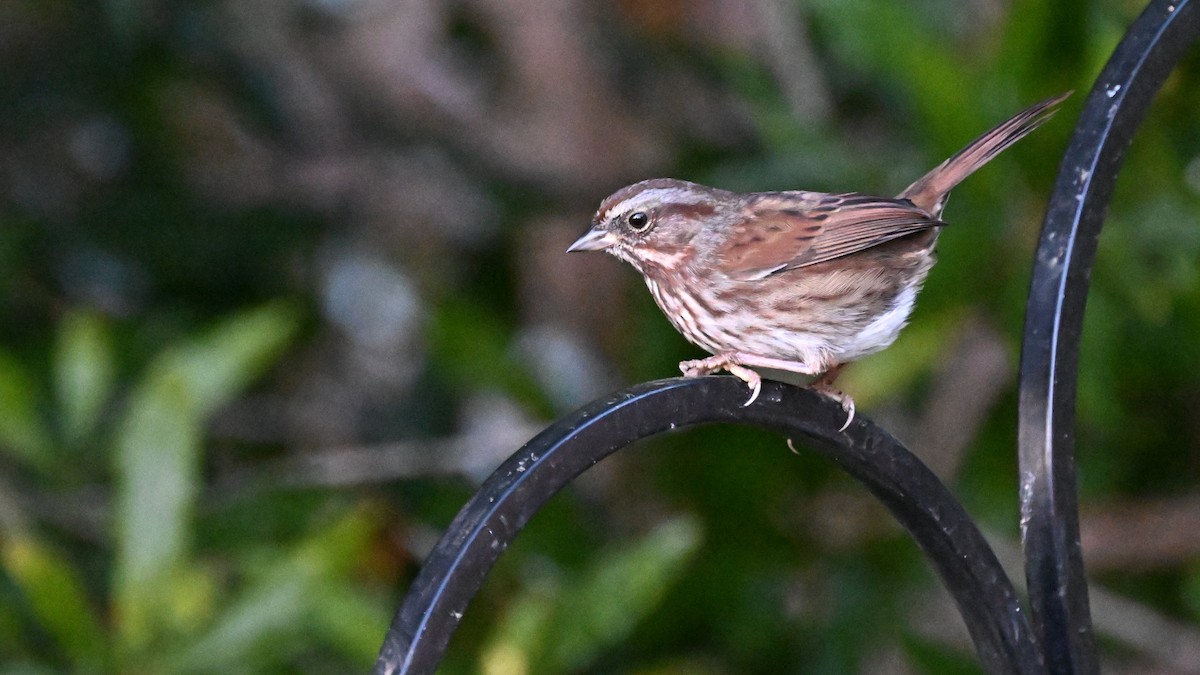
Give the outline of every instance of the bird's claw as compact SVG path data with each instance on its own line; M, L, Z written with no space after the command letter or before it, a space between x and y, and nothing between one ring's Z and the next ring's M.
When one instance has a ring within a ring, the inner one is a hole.
M732 361L728 355L719 355L704 359L684 361L679 364L680 370L685 377L693 378L709 374L724 369L747 384L752 392L749 399L742 404L744 408L750 405L757 399L761 392L762 382L761 376L755 371Z
M846 421L838 431L841 433L847 429L855 417L855 406L854 402L850 397L843 394L843 398L840 402L843 409L847 414Z
M752 381L747 382L751 390L751 395L741 407L748 407L757 399L761 392L762 383L761 382L761 377L752 371L748 371L755 375Z
M751 391L751 395L741 407L748 407L756 400L761 392L762 384L761 376L755 371L737 364L730 363L723 366L727 371L747 384Z
M854 419L856 410L855 404L852 398L848 395L842 392L833 389L817 388L820 392L837 402L840 406L847 414L845 422L838 430L839 433L845 431Z
M830 398L839 404L842 409L847 413L847 417L845 421L838 430L839 434L847 429L855 417L856 408L853 399L845 393L833 388L829 382L824 379L820 379L809 385L811 389L824 395Z

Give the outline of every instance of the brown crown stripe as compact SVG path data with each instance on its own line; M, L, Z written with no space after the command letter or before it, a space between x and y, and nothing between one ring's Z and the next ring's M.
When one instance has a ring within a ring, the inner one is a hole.
M655 209L660 218L675 217L680 217L684 219L691 219L704 218L715 214L715 206L709 203L668 203L660 206Z

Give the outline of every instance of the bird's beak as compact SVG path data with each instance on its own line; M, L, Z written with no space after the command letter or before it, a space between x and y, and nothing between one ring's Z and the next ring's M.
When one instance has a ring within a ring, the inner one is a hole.
M610 233L606 230L594 228L590 230L572 244L566 252L605 250L613 243L613 239Z

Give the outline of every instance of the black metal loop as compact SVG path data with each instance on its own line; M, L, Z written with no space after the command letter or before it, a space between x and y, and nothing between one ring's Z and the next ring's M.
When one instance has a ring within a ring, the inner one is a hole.
M838 405L810 391L775 382L765 382L757 402L745 408L746 385L730 376L694 379L671 379L639 385L587 406L552 425L504 463L458 514L427 560L392 623L374 671L377 675L433 673L462 615L496 560L540 506L577 476L617 450L637 440L673 429L717 422L752 424L806 441L865 485L892 513L920 545L956 601L985 668L991 673L1018 674L1046 672L1012 585L993 552L960 504L928 468L882 429L859 416L844 433L837 433L845 414Z
M1106 210L1124 154L1156 92L1188 47L1200 36L1200 8L1191 0L1157 0L1151 3L1124 36L1092 89L1063 160L1043 226L1029 293L1021 362L1019 416L1020 491L1027 580L1034 626L1052 674L1099 673L1088 605L1087 588L1079 542L1073 435L1079 346L1090 271Z

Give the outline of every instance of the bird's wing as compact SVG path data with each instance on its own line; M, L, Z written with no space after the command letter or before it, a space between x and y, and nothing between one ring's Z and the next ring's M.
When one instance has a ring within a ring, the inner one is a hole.
M768 196L747 205L745 217L730 227L727 238L717 251L718 267L729 276L743 280L760 279L778 271L812 265L848 255L917 232L945 224L906 200L892 200L853 193L832 195L824 195L800 208L795 207L796 199Z

